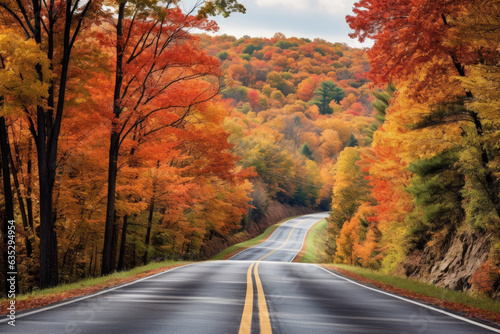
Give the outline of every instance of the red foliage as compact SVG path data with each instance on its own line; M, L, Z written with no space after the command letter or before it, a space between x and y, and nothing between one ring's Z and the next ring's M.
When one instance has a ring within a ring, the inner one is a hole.
M481 266L472 276L471 281L473 289L486 296L490 295L490 293L494 291L495 287L495 283L497 282L500 277L499 268L491 264L489 260L484 263Z

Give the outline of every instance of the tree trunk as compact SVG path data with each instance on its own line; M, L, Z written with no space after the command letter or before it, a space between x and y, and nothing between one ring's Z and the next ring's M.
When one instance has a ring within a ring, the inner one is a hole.
M28 226L28 220L26 210L24 203L24 198L21 193L20 185L18 177L18 171L19 169L14 162L10 148L7 144L8 149L9 159L12 174L14 182L15 189L18 200L20 213L21 213L22 223L25 235L25 239L26 253L27 257L30 257L32 253L32 247L30 239L29 240L30 232ZM17 145L15 145L16 156L19 157L19 150L17 149ZM20 166L20 162L18 157L17 162L17 166Z
M134 236L133 243L133 256L132 267L134 267L135 268L137 264L136 261L136 243L137 241L135 237Z
M115 206L116 185L117 173L117 164L119 148L119 142L118 133L114 132L111 137L109 156L108 173L108 182L107 205L104 240L101 275L106 275L112 272L112 256L113 242L114 228Z
M28 224L32 231L34 232L33 216L32 193L32 178L33 180L32 171L32 141L30 137L29 139L28 151L27 172L27 206Z
M15 233L9 235L9 230L15 230L14 214L13 199L9 168L9 154L10 150L8 142L5 119L4 117L0 117L0 150L2 161L2 168L3 184L5 207L5 213L2 232L3 246L3 253L4 267L6 278L7 279L14 277L16 290L18 291L17 280L17 266L15 252L11 255L10 252L15 247ZM10 283L7 281L5 287L5 294L8 295L10 288ZM9 242L14 240L14 244L11 243L9 248ZM8 262L13 259L13 264ZM7 274L9 273L16 273L16 274Z
M488 153L486 149L480 140L479 148L481 152L481 164L485 171L484 180L480 180L488 197L492 204L499 218L500 216L500 202L499 191L495 184L495 179L492 172L491 168L488 167L489 162ZM469 114L474 124L477 136L482 139L484 132L483 125L477 113L473 111L469 111ZM450 54L454 65L460 77L466 77L465 68L457 59L454 54ZM474 97L470 91L466 92L467 98L471 99ZM448 24L444 15L441 16L445 25L448 26Z
M95 260L94 259L93 275L91 276L96 277L97 275L96 276L97 270L98 254L98 250L97 243L94 248L94 258Z
M124 259L126 248L127 227L128 223L128 215L125 215L123 219L123 224L122 229L121 240L119 258L117 270L120 271L124 269Z
M101 275L107 275L113 270L112 265L112 245L115 210L116 181L117 179L117 163L119 154L120 138L118 126L121 109L119 102L121 95L121 89L123 78L123 48L122 43L123 31L123 22L125 14L125 9L126 1L122 1L119 6L117 26L117 44L116 48L117 54L116 69L115 86L113 100L113 110L114 116L110 144L108 168L108 183L107 204L102 264Z
M158 181L157 176L157 174L156 174L153 181L153 193L151 199L149 210L148 222L146 234L145 243L146 248L145 253L143 257L143 263L146 264L148 263L148 253L150 241L154 215L155 201L157 186ZM160 164L158 160L158 162L157 167L158 169Z
M500 197L498 193L498 190L495 186L495 180L491 170L488 166L489 162L488 154L484 145L480 143L481 157L481 164L485 171L484 180L486 182L481 182L486 192L488 197L492 204L499 218L500 216ZM483 135L483 127L481 122L477 114L472 111L470 113L475 126L477 136L481 138Z
M48 138L46 131L46 115L43 109L39 107L37 113L37 122L38 134L36 142L37 146L40 192L39 202L40 214L40 287L43 288L55 286L58 282L57 261L57 241L54 229L54 223L52 213L53 188L55 177L55 173L56 161L51 161L48 152L46 138Z
M149 213L147 230L146 233L145 243L146 249L143 258L143 263L146 264L148 263L148 253L150 240L153 222L153 216L155 203L154 194L151 200Z
M114 271L116 267L117 250L118 246L118 227L115 218L115 222L113 223L113 227L112 246L111 261L111 265L112 271Z

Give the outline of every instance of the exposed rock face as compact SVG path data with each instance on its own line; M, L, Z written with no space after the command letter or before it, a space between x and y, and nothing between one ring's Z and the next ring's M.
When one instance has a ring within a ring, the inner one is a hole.
M423 250L417 251L410 255L398 268L398 273L403 274L410 278L416 279L421 281L454 290L469 290L471 287L471 277L488 258L490 252L491 242L491 236L480 232L467 230L462 232L454 232L447 235L441 242L436 242L433 246L428 246Z

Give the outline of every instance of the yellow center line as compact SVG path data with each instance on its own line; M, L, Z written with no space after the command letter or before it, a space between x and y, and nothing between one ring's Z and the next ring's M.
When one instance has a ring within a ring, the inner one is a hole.
M257 260L258 261L260 261L267 257L278 250L285 246L286 244L289 240L293 232L297 226L301 224L305 221L302 221L295 225L289 233L286 240L284 242L281 246L273 250Z
M254 294L252 274L252 268L253 270L253 274L255 278L258 298L259 320L261 334L272 334L272 330L269 313L263 287L258 272L259 261L260 261L285 246L291 237L292 234L297 226L304 222L300 222L292 228L283 244L279 247L270 252L251 264L248 269L247 274L247 288L244 307L239 330L239 334L250 334L251 330L253 313L253 306Z
M256 282L258 297L259 316L260 322L260 334L272 334L272 328L270 323L270 319L268 310L266 300L260 278L258 274L258 268L259 264L258 261L254 268L254 274Z
M252 274L252 269L255 264L255 262L249 266L247 273L247 288L245 302L240 325L239 334L250 334L251 332L252 319L253 309L253 300L254 298Z

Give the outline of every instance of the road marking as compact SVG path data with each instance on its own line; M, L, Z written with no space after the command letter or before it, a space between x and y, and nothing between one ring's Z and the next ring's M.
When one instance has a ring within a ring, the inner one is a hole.
M257 303L259 311L259 316L260 334L272 334L272 328L269 313L262 283L258 273L258 268L260 261L261 261L273 253L282 248L287 244L296 228L303 223L311 221L310 219L306 219L295 224L289 233L286 239L281 246L271 251L251 264L248 269L247 274L247 288L244 306L239 330L239 334L250 334L252 325L254 298L254 294L252 272L253 268L253 276L255 277L255 281L257 292ZM249 249L254 248L252 247L234 255L229 260ZM281 228L281 226L267 239L270 240L274 234ZM298 252L302 249L305 238L304 236L301 247Z
M299 250L291 260L287 262L293 262L295 259L297 257L304 247L304 244L307 236L310 231L311 228L315 225L321 221L326 219L327 218L323 218L315 222L310 226L308 230L304 235L302 242L302 243Z
M295 225L289 233L286 240L284 242L281 246L273 250L257 260L258 261L260 261L267 257L278 250L285 246L286 244L289 240L293 232L298 226L299 225L305 222L305 220L303 221L301 221Z
M245 302L240 325L239 334L250 334L251 330L253 310L253 304L254 294L253 289L252 270L255 262L249 266L247 273L247 288Z
M257 293L257 303L259 311L259 316L260 334L272 334L272 329L266 300L263 288L258 272L259 262L253 262L249 267L247 273L247 288L244 307L239 330L239 334L251 334L253 312L254 292L252 274L252 269L255 278Z
M258 294L259 319L260 321L260 334L272 334L272 328L270 322L269 314L265 297L262 284L260 278L258 274L258 269L259 263L258 261L254 268L254 273Z
M296 218L291 218L282 223L264 242L271 239L275 233L277 233L279 229L280 228L287 223L292 221ZM242 251L235 254L228 259L226 260L231 260L235 257L255 247L259 246L259 244L255 245L257 246L253 246L249 248L247 248L243 250Z
M147 280L160 275L183 268L194 265L195 263L190 264L182 265L153 275L138 279L134 281L116 286L108 289L102 290L98 292L68 301L64 302L58 303L26 312L27 313L16 314L16 319L53 309L70 304L78 302L84 300L116 290L142 281ZM0 323L3 323L9 321L9 317L5 319L1 319Z
M347 281L351 283L367 289L405 301L409 303L417 305L428 309L451 317L468 323L491 331L496 333L500 333L500 329L495 328L475 321L437 308L415 301L407 298L367 286L352 280L336 274L318 265L314 265L317 267L336 277Z

